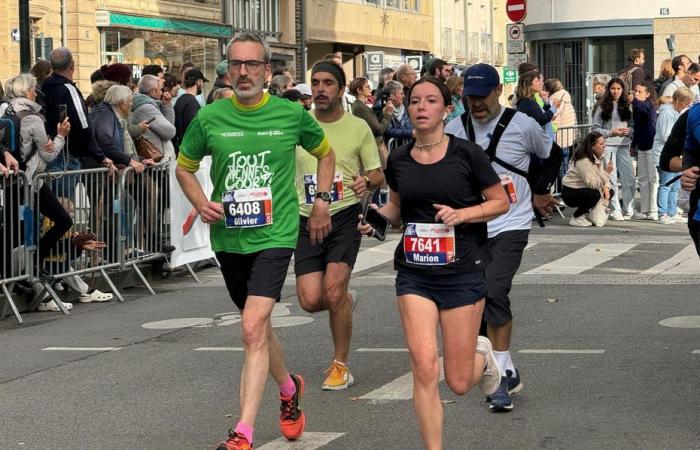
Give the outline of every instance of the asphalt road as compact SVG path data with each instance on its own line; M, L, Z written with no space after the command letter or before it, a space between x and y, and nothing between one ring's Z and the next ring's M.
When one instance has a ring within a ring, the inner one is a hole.
M513 356L526 388L514 398L515 410L505 414L492 414L477 389L463 397L454 396L444 385L445 448L700 449L700 264L683 225L662 226L654 223L626 222L599 229L575 229L556 218L544 229L534 230L512 293L515 318ZM24 314L26 325L18 326L11 316L0 323L0 449L208 449L221 440L236 420L239 372L242 362L239 319L215 267L200 272L201 284L183 274L153 285L159 295L149 296L145 289L125 290L126 303L77 305L70 316L53 313ZM366 240L352 284L362 297L354 316L355 324L350 365L357 384L345 391L328 393L319 389L332 354L326 314L309 315L298 307L290 277L274 320L291 369L304 375L308 385L304 406L308 417L307 434L293 445L278 441L276 387L269 383L256 428L256 449L419 449L421 444L412 409L408 358L395 304L390 247L394 244Z

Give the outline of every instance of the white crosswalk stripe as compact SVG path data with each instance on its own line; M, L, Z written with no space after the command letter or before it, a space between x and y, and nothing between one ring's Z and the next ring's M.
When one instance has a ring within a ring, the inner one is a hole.
M606 262L628 251L636 245L634 244L590 244L564 257L526 272L525 275L549 274L579 274Z
M663 273L668 274L677 274L681 275L700 274L700 260L698 257L694 244L690 244L685 247L678 253L672 257L642 272L641 275L654 275Z
M314 450L320 448L345 435L346 433L312 432L305 432L301 438L297 441L290 442L283 438L267 443L260 447L255 447L261 450Z
M386 401L409 400L412 398L413 388L413 377L411 371L378 388L360 397L359 399L377 401ZM440 374L440 381L444 380L443 358L439 358Z

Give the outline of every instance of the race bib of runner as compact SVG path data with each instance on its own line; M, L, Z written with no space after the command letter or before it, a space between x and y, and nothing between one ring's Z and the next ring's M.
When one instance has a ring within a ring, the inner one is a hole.
M453 227L440 224L408 223L405 230L403 240L404 251L406 262L419 265L445 265L455 261L455 235Z
M517 193L513 179L510 175L501 174L500 177L502 185L506 193L511 204L517 203L518 200Z
M270 186L262 188L240 189L225 192L222 197L225 219L225 224L227 228L245 228L266 226L273 224L272 207L272 195Z
M303 177L305 196L306 204L313 204L315 199L317 179L315 174L304 174ZM337 171L334 176L333 183L331 187L331 201L336 202L344 198L344 191L342 173Z

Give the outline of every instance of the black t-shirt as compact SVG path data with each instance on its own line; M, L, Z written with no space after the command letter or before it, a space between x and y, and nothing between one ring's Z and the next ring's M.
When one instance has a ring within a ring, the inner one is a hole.
M176 151L179 151L179 144L182 140L187 129L190 123L194 118L201 107L195 96L189 93L185 93L178 98L175 104L174 109L176 133L176 137L173 141Z
M432 204L442 204L457 209L477 205L484 202L481 191L495 184L500 184L500 178L493 169L483 149L475 144L450 135L449 142L444 158L432 164L422 164L415 161L411 155L413 142L395 149L389 156L385 172L386 180L390 188L399 194L401 201L401 216L403 223L407 225L404 237L395 252L395 269L437 274L450 274L483 270L491 259L487 244L487 223L460 224L454 228L454 261L440 265L438 256L434 258L435 265L429 265L431 256L423 257L426 253L435 252L436 246L443 245L444 241L438 243L422 242L421 255L417 256L410 252L414 262L407 262L403 246L416 243L412 239L415 229L408 224L434 224L437 211Z

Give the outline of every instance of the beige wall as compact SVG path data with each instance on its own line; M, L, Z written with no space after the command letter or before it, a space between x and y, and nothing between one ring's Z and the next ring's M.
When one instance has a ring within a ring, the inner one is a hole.
M684 18L655 19L653 27L654 37L654 77L658 76L658 71L662 60L670 57L665 39L671 34L675 34L675 55L685 54L694 62L698 62L700 51L700 17L688 17Z
M324 42L345 43L423 51L432 51L434 47L433 26L433 1L420 1L421 9L418 14L398 11L348 2L329 0L306 0L307 41L312 42Z

